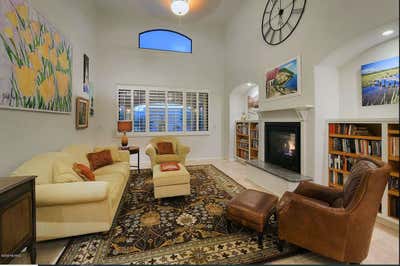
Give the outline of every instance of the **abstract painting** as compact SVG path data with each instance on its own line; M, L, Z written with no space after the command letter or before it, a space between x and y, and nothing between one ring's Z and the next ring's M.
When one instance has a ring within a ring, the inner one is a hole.
M386 105L389 104L399 104L399 56L392 58L371 63L361 66L361 74L362 96L362 106Z
M77 97L76 102L76 128L79 129L83 129L88 127L89 109L89 100L86 99L81 97Z
M300 95L301 92L300 87L300 58L295 58L271 70L266 73L266 98L269 99L280 98L284 96L293 95Z
M1 0L0 5L0 108L18 109L36 111L70 113L72 108L72 46L47 20L31 7L28 1L20 0Z

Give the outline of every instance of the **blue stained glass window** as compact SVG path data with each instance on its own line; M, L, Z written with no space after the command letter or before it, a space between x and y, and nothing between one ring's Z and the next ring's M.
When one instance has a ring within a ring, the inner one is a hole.
M172 31L163 29L155 29L157 30L152 30L140 33L139 36L139 48L145 49L158 50L178 52L185 53L192 53L192 40L186 36L177 32Z

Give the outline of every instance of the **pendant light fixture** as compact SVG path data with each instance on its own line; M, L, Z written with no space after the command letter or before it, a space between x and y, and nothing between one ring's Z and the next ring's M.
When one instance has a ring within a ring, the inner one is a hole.
M186 15L189 11L190 7L189 6L189 0L172 0L171 3L171 9L174 14L178 16L182 16Z

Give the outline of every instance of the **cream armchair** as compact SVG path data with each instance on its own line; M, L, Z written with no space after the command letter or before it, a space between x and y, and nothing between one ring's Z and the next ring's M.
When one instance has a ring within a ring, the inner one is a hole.
M154 168L154 165L166 162L178 162L185 166L186 156L191 151L189 147L182 144L174 137L168 136L163 137L158 137L151 139L150 144L146 148L146 154L150 157L151 163L151 167ZM174 154L160 155L157 152L157 143L161 142L172 142Z

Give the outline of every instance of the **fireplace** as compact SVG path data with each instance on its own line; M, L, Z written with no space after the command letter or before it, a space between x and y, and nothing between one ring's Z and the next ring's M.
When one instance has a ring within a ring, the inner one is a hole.
M300 123L294 122L286 122L282 123L278 122L266 122L265 125L265 162L277 165L286 169L299 173L301 173L301 169L300 165L301 159L301 145L300 140L301 128Z

